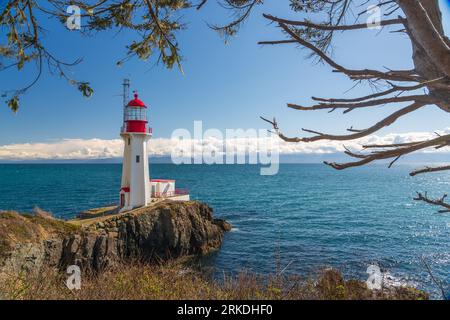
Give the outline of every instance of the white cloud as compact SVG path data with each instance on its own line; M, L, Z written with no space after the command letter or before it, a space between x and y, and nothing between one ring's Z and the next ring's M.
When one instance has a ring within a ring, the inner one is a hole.
M98 159L117 158L122 156L123 148L123 141L119 139L106 140L102 139L63 139L55 142L11 144L0 146L0 160L28 160L75 159L79 160ZM334 141L319 141L311 143L288 143L280 141L278 149L280 154L323 154L340 152L344 151L344 145L350 149L359 150L363 144L378 144L401 143L429 139L435 137L436 133L422 132L413 132L400 134L389 134L382 136L374 135L357 140L344 142ZM149 141L149 152L151 156L170 156L174 148L179 148L183 144L193 144L194 150L201 151L203 147L207 146L209 150L214 150L220 155L225 148L235 147L238 153L253 152L258 152L258 147L263 142L279 138L275 137L271 138L264 137L256 138L232 138L225 141L212 137L207 137L203 141L194 139L186 139L182 141L166 138L157 138ZM450 148L443 148L438 150L429 149L424 152L450 152ZM438 133L445 134L450 133L450 128Z
M108 140L96 139L64 139L56 142L44 143L46 142L38 143L12 144L0 146L0 160L15 160L54 159L96 159L120 157L123 144L121 139Z

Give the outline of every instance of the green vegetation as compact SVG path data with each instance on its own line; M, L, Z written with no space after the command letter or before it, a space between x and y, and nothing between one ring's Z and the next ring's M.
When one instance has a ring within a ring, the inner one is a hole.
M86 35L107 31L118 32L127 30L134 32L135 37L126 47L127 51L125 55L116 62L119 67L134 56L145 61L154 56L169 69L176 65L181 69L181 56L176 37L176 33L184 28L184 24L180 20L180 16L185 10L196 7L187 0L174 0L156 1L146 0L132 1L128 0L112 1L107 0L93 1L52 0L46 1L28 0L8 0L0 12L0 26L4 29L5 37L0 43L0 57L4 60L0 65L0 71L15 67L19 72L28 64L32 63L37 65L36 76L26 86L3 94L8 95L7 106L16 113L20 105L20 96L36 84L43 72L43 68L48 68L51 73L57 74L79 90L86 97L92 96L94 92L89 82L73 79L67 69L80 63L83 59L78 59L74 61L65 61L57 57L50 50L45 40L44 32L46 19L53 18L59 20L63 26L78 29ZM83 25L78 25L75 19L78 15L83 18ZM70 8L75 10L71 13L66 12Z

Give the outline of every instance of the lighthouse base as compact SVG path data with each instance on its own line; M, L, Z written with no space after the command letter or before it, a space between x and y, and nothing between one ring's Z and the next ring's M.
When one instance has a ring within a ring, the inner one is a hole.
M131 211L131 210L145 207L149 207L156 204L166 200L177 202L181 202L190 201L190 195L188 194L183 194L181 195L176 195L164 197L157 198L153 198L151 203L141 206L122 206L119 211L119 213L128 212L126 211Z
M132 207L126 206L128 207L122 207L119 212L120 213L121 213L132 210L134 208Z
M187 195L180 195L167 198L166 199L174 201L190 201L190 197L187 193Z

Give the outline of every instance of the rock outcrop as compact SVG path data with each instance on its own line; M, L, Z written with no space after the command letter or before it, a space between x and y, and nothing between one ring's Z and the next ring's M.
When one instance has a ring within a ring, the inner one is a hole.
M0 273L17 272L24 269L38 269L45 265L55 267L64 268L69 265L77 264L85 270L98 271L123 261L137 259L146 261L165 259L193 255L202 255L220 247L224 232L229 230L230 226L225 220L213 219L212 209L202 202L189 202L164 202L125 213L92 219L65 222L40 215L22 215L12 212L0 212Z

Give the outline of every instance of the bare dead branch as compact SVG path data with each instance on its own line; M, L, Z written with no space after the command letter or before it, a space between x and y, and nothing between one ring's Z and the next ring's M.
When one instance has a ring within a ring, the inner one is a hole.
M298 21L285 19L276 17L269 14L262 14L265 18L274 22L281 23L287 25L298 26L317 29L319 30L332 31L342 31L364 29L368 29L369 25L366 23L347 25L341 25L319 24L313 23L309 21ZM402 18L398 18L396 19L392 19L380 21L380 25L383 26L401 24L403 24L406 20Z
M427 95L413 95L411 96L404 96L388 98L378 99L361 102L353 103L322 103L315 105L307 107L301 106L294 104L288 104L288 107L296 110L309 111L313 110L334 109L345 109L344 114L354 109L359 108L371 107L385 104L390 103L395 103L413 101L422 102L432 104L439 101Z
M363 79L382 79L396 81L417 82L421 82L419 76L411 75L411 71L393 71L383 72L375 70L366 69L362 70L356 70L348 69L337 63L333 60L325 53L311 43L303 39L292 30L284 23L279 23L279 26L290 36L294 39L301 45L311 50L316 54L324 61L328 64L335 69L336 72L341 72L345 74L354 80Z
M418 201L422 201L432 205L440 206L446 209L440 210L437 212L442 213L446 213L450 212L450 204L446 203L445 200L447 198L447 194L444 194L441 198L437 199L432 199L428 197L426 191L424 195L418 192L414 200Z
M387 9L389 10L389 11L385 13L384 12L384 16L389 16L391 15L400 9L400 7L396 4Z
M400 156L397 156L394 160L389 163L388 168L391 168L395 163L396 162L402 157L402 155L398 155Z
M199 10L205 5L208 0L202 0L196 7L197 10Z
M295 40L277 40L273 41L261 41L257 43L260 45L273 45L284 44L288 44L297 43L297 41Z
M409 146L424 142L425 141L416 141L418 142L401 143L395 144L391 144L373 145L362 145L363 149L374 148L393 148Z
M377 7L381 8L383 6L394 3L396 5L394 0L388 0L390 1L380 2L377 4L376 3ZM362 16L364 14L368 13L368 10L370 9L366 9L364 10L359 13L358 12L358 17ZM366 2L361 5L361 6L365 5L370 1L366 1Z
M434 275L431 268L427 262L424 257L421 257L422 262L425 266L432 280L439 289L441 291L442 297L445 301L447 298L447 296L443 285L442 282L437 279Z
M329 99L314 97L311 98L316 101L332 103L341 102L346 103L363 101L368 100L398 92L401 93L408 91L413 91L428 86L432 86L438 83L442 82L447 78L441 77L436 79L428 81L423 82L419 84L412 86L401 86L388 82L391 86L391 88L387 90L373 94L357 98L347 99Z
M393 113L389 116L380 121L371 127L361 130L353 130L354 133L349 135L335 135L325 134L311 130L303 129L303 131L318 134L315 136L306 138L302 138L302 141L307 142L322 140L332 140L339 141L348 140L352 140L364 137L373 133L383 128L392 124L398 119L403 116L407 114L417 110L425 105L424 103L414 102L414 103Z
M424 168L420 169L418 169L410 173L410 176L413 176L424 173L428 173L441 171L450 170L450 165L444 165L446 166L428 167L428 166Z
M396 121L396 120L405 115L419 109L426 105L426 103L420 102L415 102L410 105L399 110L393 113L389 116L380 121L371 127L363 130L356 130L356 132L352 134L346 135L335 135L327 134L303 128L302 130L306 132L315 134L315 136L309 137L288 137L283 134L279 129L279 128L275 118L272 122L262 117L262 119L271 124L281 139L287 142L311 142L321 140L326 140L341 141L352 140L364 137L373 133L385 127L390 125Z
M377 5L386 7L384 16L389 17L399 10L403 9L403 15L395 19L386 18L380 26L400 25L395 32L405 34L412 43L414 70L377 70L365 69L357 70L346 68L331 57L328 52L333 32L367 29L368 25L364 23L344 24L343 16L347 8L348 1L324 1L331 7L329 11L321 9L317 11L325 11L328 21L321 23L315 23L308 20L298 21L281 18L267 14L262 15L271 22L275 22L287 36L286 40L260 42L260 44L271 45L295 43L312 51L311 56L317 56L321 62L327 64L336 72L342 73L355 82L355 86L365 81L377 92L360 97L343 99L312 97L316 104L311 106L288 104L290 108L297 110L326 110L330 113L340 108L346 113L358 108L366 108L380 106L387 104L408 102L413 103L397 111L367 129L361 130L352 127L346 130L351 134L341 135L334 135L307 129L301 129L313 135L309 137L288 137L282 133L275 118L271 120L261 118L270 124L281 139L288 142L309 142L321 140L339 141L352 140L367 136L395 122L402 116L413 112L426 105L434 104L446 112L450 112L450 41L445 34L438 2L434 0L379 0ZM361 153L350 150L344 146L346 155L355 158L353 162L344 163L324 162L328 165L338 170L365 165L377 160L390 160L389 167L393 166L402 157L416 151L429 148L439 149L450 145L450 135L438 136L436 138L420 141L386 144L368 144L361 147L366 151ZM416 199L444 207L441 212L450 212L450 205L445 202L446 195L440 199L431 199L419 193ZM450 170L450 164L437 167L427 167L410 172L411 177L423 173ZM417 82L413 85L403 86L391 82ZM424 92L404 94L424 88ZM391 85L380 90L379 84L387 84ZM362 1L361 6L365 6L369 1ZM343 10L336 9L343 3ZM365 10L357 16L368 12Z
M345 163L326 162L324 163L338 170L346 169L351 167L355 167L367 164L375 161L380 160L388 159L406 155L416 151L432 147L444 145L450 145L450 135L444 135L433 139L413 143L397 144L401 147L394 148L387 150L374 151L370 153L366 154L360 154L356 157L354 155L354 153L345 153L349 156L357 158L362 159L358 161Z

